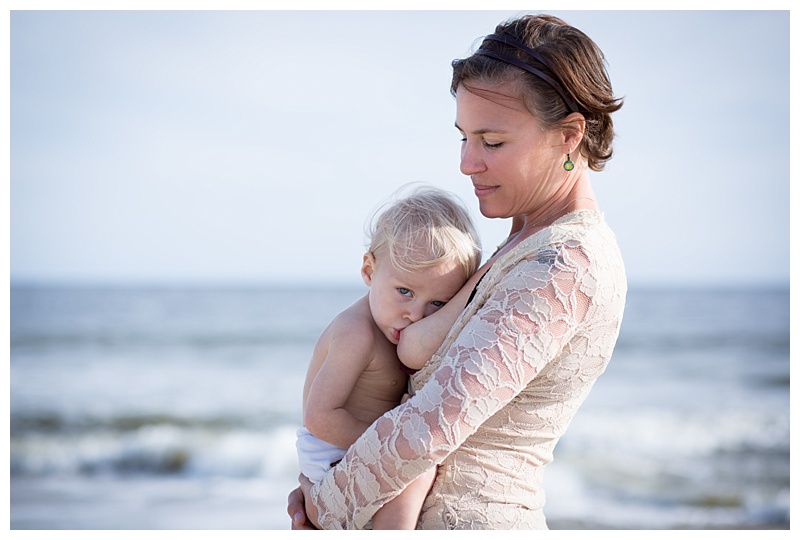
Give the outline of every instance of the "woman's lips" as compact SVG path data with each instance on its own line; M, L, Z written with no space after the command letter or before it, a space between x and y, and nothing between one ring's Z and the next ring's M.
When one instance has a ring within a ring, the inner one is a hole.
M498 188L494 186L486 186L477 184L473 184L474 190L475 195L479 197L489 194Z

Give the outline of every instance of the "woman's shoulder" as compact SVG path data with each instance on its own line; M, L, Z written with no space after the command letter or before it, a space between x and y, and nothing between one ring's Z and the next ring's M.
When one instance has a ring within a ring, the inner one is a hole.
M552 243L562 239L568 239L572 237L576 239L583 239L608 229L603 213L599 210L587 209L581 209L566 214L557 220L549 227L544 230L546 234L544 236Z
M556 267L566 267L583 268L581 274L587 271L599 279L601 274L619 277L624 280L624 267L615 235L606 222L602 213L595 210L578 210L560 218L550 226L526 239L496 263L498 273L511 275L544 272L550 276ZM617 281L616 277L611 281Z
M602 213L596 210L576 210L561 217L548 227L525 239L502 259L500 263L512 263L530 259L547 258L553 253L562 249L579 247L585 250L592 251L596 248L605 249L611 244L616 245L616 238L606 222Z

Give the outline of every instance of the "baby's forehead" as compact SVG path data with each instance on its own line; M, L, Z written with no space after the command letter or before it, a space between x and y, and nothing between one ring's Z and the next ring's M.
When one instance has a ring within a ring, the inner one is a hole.
M396 259L392 261L393 271L395 272L409 283L413 283L418 287L430 284L448 276L457 276L451 279L463 279L464 282L471 273L471 269L461 262L458 258L450 256L446 256L435 259L415 260L410 260Z

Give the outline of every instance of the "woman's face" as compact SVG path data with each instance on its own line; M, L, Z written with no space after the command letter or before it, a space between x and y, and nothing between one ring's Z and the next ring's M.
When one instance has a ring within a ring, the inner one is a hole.
M562 165L565 156L562 152L563 140L559 131L545 131L515 94L508 84L470 83L470 91L460 85L456 94L457 113L456 126L463 135L461 153L461 172L471 178L482 215L492 218L532 214L553 195L564 180Z

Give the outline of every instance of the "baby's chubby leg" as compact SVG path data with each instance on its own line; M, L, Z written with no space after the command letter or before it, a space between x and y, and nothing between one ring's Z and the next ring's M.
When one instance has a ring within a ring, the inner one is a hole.
M373 530L415 530L422 506L436 476L436 467L433 467L421 475L410 484L396 497L384 505L373 517L372 524Z

